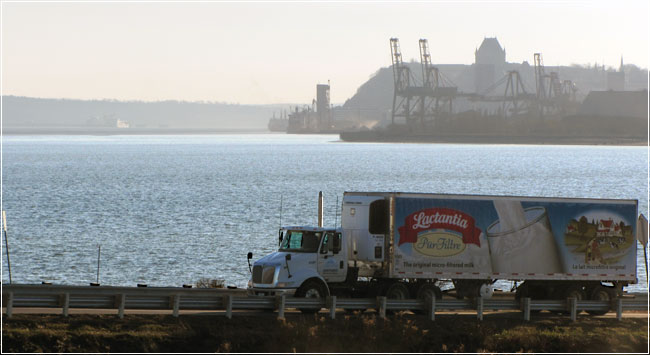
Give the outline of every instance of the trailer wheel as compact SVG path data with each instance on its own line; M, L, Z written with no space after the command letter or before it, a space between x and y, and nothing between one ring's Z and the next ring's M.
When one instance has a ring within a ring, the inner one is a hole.
M386 289L385 296L386 298L391 299L404 300L409 298L409 291L407 287L403 283L399 282L394 282ZM387 314L394 314L397 312L393 310L386 310Z
M429 304L431 299L435 297L436 301L442 299L442 292L439 287L431 283L426 283L421 285L418 289L416 298L425 302L425 306ZM423 314L426 313L422 310L414 310L413 312L417 314Z
M308 280L300 286L296 292L296 297L311 298L323 298L326 296L326 292L323 287L322 283L314 280ZM308 308L310 309L301 308L300 311L305 314L313 314L319 312L321 308Z
M578 301L583 300L586 298L585 292L583 291L582 287L576 286L569 286L563 293L563 299L572 298L572 297L577 299Z
M595 287L591 293L589 298L590 300L605 301L610 301L613 297L612 291L607 287L600 285ZM609 311L609 307L606 311L586 311L591 315L604 315Z
M559 299L565 300L569 298L575 298L579 301L584 300L586 297L585 293L582 288L582 287L573 285L575 286L570 286L563 290L559 289L558 292L561 296L560 295ZM567 311L560 311L557 313L562 314L567 314L571 312ZM579 310L578 313L580 313Z
M409 298L409 293L408 289L403 283L399 282L395 282L390 285L386 291L386 292L385 296L389 299L398 299L400 300Z

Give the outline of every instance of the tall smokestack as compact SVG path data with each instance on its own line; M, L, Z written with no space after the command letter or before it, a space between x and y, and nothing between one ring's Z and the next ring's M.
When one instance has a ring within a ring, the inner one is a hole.
M323 195L322 191L319 191L318 200L318 227L323 227Z

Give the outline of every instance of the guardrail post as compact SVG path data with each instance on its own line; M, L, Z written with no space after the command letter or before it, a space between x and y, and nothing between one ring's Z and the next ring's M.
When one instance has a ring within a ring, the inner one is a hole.
M327 304L329 308L330 317L331 319L335 319L336 307L336 296L328 296L327 300Z
M383 296L378 296L377 298L377 302L379 309L379 314L380 318L385 318L386 316L386 312L387 304L386 306L387 300L387 298Z
M482 321L483 319L483 297L478 297L477 302L477 317L479 321Z
M11 317L13 312L13 304L14 294L13 292L9 292L7 305L6 306L6 312L7 318Z
M616 301L616 317L618 321L620 321L622 320L623 302L622 298L617 298Z
M575 322L577 318L577 298L573 297L571 297L567 299L569 307L570 308L571 320Z
M280 296L276 296L276 306L278 309L278 319L284 319L286 295L280 295Z
M123 320L125 307L126 299L126 294L121 294L119 300L118 313L118 317Z
M524 320L526 321L530 321L531 304L531 300L529 297L525 297L521 299L523 303Z
M66 292L64 295L63 305L62 309L62 313L63 317L68 317L69 311L69 306L70 294Z
M434 296L432 297L431 298L429 304L426 306L428 306L429 318L433 321L435 321L436 300L436 297Z
M232 308L233 304L232 295L228 294L224 296L225 298L226 316L229 319L233 318L232 317Z
M179 294L173 296L173 317L178 317L179 315L180 301L181 295Z

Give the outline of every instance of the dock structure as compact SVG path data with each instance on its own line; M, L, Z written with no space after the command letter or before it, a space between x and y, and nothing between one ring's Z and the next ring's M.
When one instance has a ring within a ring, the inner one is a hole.
M483 103L497 107L498 115L508 118L521 116L547 117L573 113L578 107L576 99L577 86L570 80L561 80L557 71L547 73L543 63L541 53L534 53L534 68L535 86L534 90L527 89L518 70L505 70L505 49L501 48L496 38L486 38L476 53L476 61L474 65L475 92L461 92L453 82L445 77L438 67L433 65L427 39L419 39L422 79L417 79L413 73L411 67L403 62L399 39L391 37L390 42L394 87L391 120L392 125L403 123L408 127L427 128L434 131L437 124L444 116L453 119L455 100L462 98L471 103Z

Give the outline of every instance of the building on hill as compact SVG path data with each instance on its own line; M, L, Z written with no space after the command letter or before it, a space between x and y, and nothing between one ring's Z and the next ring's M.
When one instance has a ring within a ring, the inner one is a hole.
M619 70L614 72L607 72L607 90L620 91L625 91L625 75L623 62L623 58L621 56L621 62Z
M475 50L474 77L474 84L475 92L482 93L491 86L494 82L500 78L506 64L506 52L504 48L502 48L496 37L492 38L485 38L478 49Z
M503 66L506 62L506 53L505 48L502 48L496 37L492 38L484 38L484 39L479 48L475 50L475 64L491 64L499 66Z

